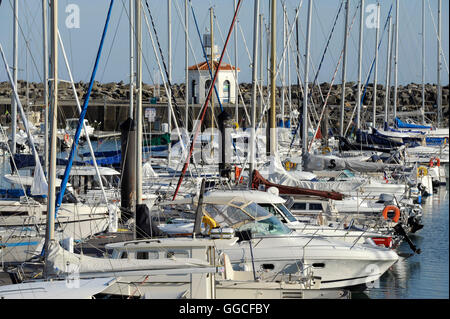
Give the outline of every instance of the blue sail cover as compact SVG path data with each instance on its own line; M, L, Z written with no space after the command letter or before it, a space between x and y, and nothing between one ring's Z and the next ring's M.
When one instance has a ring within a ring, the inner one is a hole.
M401 121L397 116L395 119L395 124L397 128L407 128L424 129L432 129L432 127L431 126L427 126L415 124L405 123Z
M14 159L15 167L13 163L11 163L11 169L17 168L17 169L34 167L36 164L36 162L33 154L20 154L16 153L15 155L14 153ZM68 160L60 158L57 158L56 163L56 165L65 166L67 165ZM77 161L73 163L78 166L83 166L88 165L84 162L81 162ZM39 159L42 165L44 159L40 155Z

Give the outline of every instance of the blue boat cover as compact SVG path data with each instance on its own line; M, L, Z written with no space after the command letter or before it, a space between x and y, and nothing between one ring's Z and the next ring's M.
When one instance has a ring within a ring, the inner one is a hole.
M415 124L405 123L401 121L397 116L395 119L395 126L398 128L414 128L429 129L433 128L431 126L427 126Z

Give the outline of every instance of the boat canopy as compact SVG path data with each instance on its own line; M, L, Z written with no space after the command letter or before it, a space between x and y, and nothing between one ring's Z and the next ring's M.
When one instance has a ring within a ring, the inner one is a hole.
M432 127L430 126L421 125L409 123L402 122L397 116L395 119L395 126L399 128L411 128L428 129L432 129Z

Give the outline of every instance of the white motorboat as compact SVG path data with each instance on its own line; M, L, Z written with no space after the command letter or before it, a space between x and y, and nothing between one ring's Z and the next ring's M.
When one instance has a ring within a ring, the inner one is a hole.
M214 191L206 194L203 199L203 214L214 220L215 224L224 227L232 227L238 235L250 231L252 235L252 240L240 240L234 245L222 250L229 256L234 269L254 269L263 279L280 280L293 277L311 268L315 276L321 277L321 288L336 288L364 284L376 280L391 266L398 260L397 254L389 249L367 244L352 244L328 238L316 237L309 235L301 235L285 226L277 218L240 191ZM198 197L191 197L169 202L161 203L160 206L167 208L171 205L197 205Z

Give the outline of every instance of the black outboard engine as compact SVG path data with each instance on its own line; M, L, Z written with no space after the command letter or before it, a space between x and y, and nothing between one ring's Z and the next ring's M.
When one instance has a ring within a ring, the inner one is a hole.
M417 254L419 254L421 253L421 249L416 247L412 242L404 230L401 222L398 223L398 224L393 227L394 231L399 235L403 237L407 242L412 250Z

